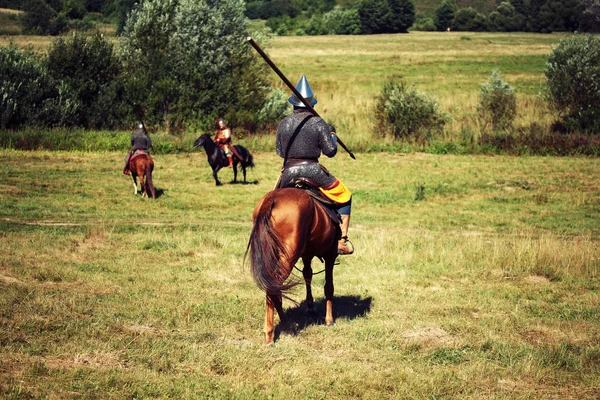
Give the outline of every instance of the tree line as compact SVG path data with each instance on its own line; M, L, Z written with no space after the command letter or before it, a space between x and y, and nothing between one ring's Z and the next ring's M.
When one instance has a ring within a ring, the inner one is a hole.
M267 19L267 25L275 34L284 35L359 34L394 33L405 32L409 30L440 31L453 30L457 31L528 32L550 33L567 31L600 32L600 0L505 0L487 15L471 7L459 8L454 0L442 0L432 14L416 14L413 0L351 0L347 1L319 0L302 1L296 0L255 0L246 2L246 16L251 19Z

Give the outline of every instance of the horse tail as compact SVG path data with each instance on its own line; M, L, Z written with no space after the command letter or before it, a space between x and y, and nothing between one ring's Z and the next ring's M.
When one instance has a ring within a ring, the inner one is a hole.
M248 150L246 162L247 166L252 168L256 166L255 165L253 161L253 157L251 153Z
M286 250L282 241L272 224L272 210L275 206L276 200L271 197L263 202L254 222L246 252L244 259L249 255L252 275L257 286L267 294L275 296L280 295L294 302L295 301L282 293L301 283L297 280L292 280L286 283L288 275L283 261L286 257Z
M152 173L154 165L154 164L150 158L147 163L146 161L145 167L146 183L146 194L151 193L153 199L157 198L156 197L155 190L152 179Z

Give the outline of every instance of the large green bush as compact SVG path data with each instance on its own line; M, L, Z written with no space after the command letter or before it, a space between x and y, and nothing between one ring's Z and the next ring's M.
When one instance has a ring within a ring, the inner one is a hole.
M423 137L440 133L449 118L440 108L437 99L408 86L404 81L392 79L385 83L381 93L377 98L374 112L376 121L375 126L376 134L384 133L392 136L397 139L419 136Z
M190 121L201 121L212 124L217 116L227 114L230 123L250 124L254 121L249 121L263 105L268 91L266 65L262 59L258 59L246 41L247 34L244 13L245 6L242 0L148 0L138 5L131 13L119 42L125 70L127 95L136 103L144 105L154 122L163 124L167 130L178 129Z
M487 82L481 85L479 93L479 103L477 108L479 115L484 122L490 124L495 129L505 129L512 125L517 113L517 104L516 95L512 87L507 83L503 81L500 71L497 70L492 73Z
M545 73L548 91L548 100L553 107L564 119L570 129L587 131L600 132L600 38L590 35L576 35L563 39L548 57Z
M55 124L63 126L79 126L89 128L113 127L118 125L127 113L120 95L121 89L121 84L118 78L121 71L121 66L112 44L99 33L89 37L81 33L75 33L67 37L59 37L53 41L46 60L48 72L60 86L61 90L60 103L60 112L56 117Z
M15 46L9 47L0 47L0 94L0 129L15 128L27 125L36 125L44 122L56 114L56 100L59 96L52 79L48 74L43 63L36 57L32 51L21 51Z

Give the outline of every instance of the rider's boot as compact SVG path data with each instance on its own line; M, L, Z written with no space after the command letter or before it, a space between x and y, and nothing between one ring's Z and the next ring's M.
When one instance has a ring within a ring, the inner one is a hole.
M233 158L230 156L228 156L229 166L227 167L232 168L233 164Z
M126 158L126 163L123 172L123 174L129 175L130 173L129 167L129 163L131 158L131 152Z
M348 255L353 253L354 249L353 245L349 240L347 235L349 226L350 218L350 214L341 214L342 221L340 226L341 228L341 238L338 242L338 255Z

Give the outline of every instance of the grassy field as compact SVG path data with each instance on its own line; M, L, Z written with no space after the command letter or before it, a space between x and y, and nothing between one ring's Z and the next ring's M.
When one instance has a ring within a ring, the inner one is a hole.
M286 302L287 315L297 324L297 335L281 332L275 347L263 347L264 299L242 262L250 229L251 208L275 181L281 161L271 153L255 153L256 168L249 173L250 184L215 187L204 154L157 155L154 182L162 195L155 202L133 195L130 180L121 174L123 153L18 152L2 150L0 156L0 398L138 398L437 399L448 398L473 399L597 399L600 395L600 229L599 159L567 158L361 154L356 162L343 155L324 163L355 192L351 237L358 252L341 260L334 273L336 327L323 326L323 275L316 275L313 285L320 317L305 317L302 308ZM225 183L233 174L227 170L219 175ZM301 287L292 296L302 301Z
M519 112L514 128L528 130L532 123L547 126L556 119L539 96L545 82L544 73L546 58L564 34L547 35L516 33L412 32L406 35L293 37L280 37L273 40L270 51L271 57L293 82L306 75L318 99L317 111L335 124L347 144L364 149L369 143L385 141L377 136L372 115L372 109L384 83L392 76L401 77L416 88L438 97L443 110L449 113L452 119L445 132L446 137L458 141L466 134L480 134L484 129L477 119L476 110L480 85L486 81L495 69L500 70L504 79L514 87L517 94Z

